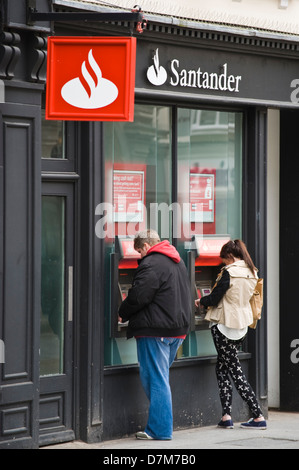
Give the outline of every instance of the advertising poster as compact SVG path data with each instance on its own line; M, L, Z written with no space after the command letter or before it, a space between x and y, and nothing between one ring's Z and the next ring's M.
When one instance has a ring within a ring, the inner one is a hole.
M121 170L115 169L113 173L113 193L114 215L114 222L128 222L132 221L137 222L143 222L144 216L144 171L126 170Z
M215 206L214 202L215 196L215 174L190 173L190 204L191 208L190 221L193 222L214 222L214 215Z

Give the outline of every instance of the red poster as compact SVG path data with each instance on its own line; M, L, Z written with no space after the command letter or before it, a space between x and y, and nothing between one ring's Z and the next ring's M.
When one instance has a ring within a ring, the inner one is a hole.
M191 207L190 222L214 222L214 214L215 206L214 202L215 196L215 178L214 174L190 173L190 203Z
M209 236L195 236L195 240L198 256L196 259L195 264L197 266L201 266L205 265L212 266L220 265L221 263L220 253L222 246L231 239L228 237L215 236L215 239L213 236L209 238Z
M144 218L144 171L138 171L114 170L113 177L114 221L117 222L129 222L133 220L136 222L142 222Z
M48 37L47 77L46 118L58 120L88 120L111 121L134 121L134 98L136 55L136 38L128 37L76 37Z

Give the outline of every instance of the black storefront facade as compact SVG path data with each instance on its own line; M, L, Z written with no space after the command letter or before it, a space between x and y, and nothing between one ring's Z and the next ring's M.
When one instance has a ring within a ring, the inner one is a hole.
M129 230L142 228L148 220L176 245L187 265L195 296L210 289L219 267L216 247L228 238L244 238L262 277L267 277L266 225L267 113L269 108L281 109L281 160L296 146L290 143L290 123L296 120L296 86L291 85L297 74L298 44L292 39L226 30L206 25L199 28L190 23L180 26L166 18L149 18L147 29L140 35L135 24L67 21L27 23L27 2L18 2L2 2L1 77L0 237L1 317L0 448L33 448L52 443L78 439L94 442L131 434L145 426L148 405L139 380L134 340L125 340L125 329L117 325L117 304L129 285L137 261L123 254L122 240ZM135 97L135 119L133 123L59 122L44 120L47 37L54 32L58 36L137 36L137 50ZM198 312L194 312L191 331L171 371L175 429L216 424L221 413L215 376L215 355L209 331ZM266 414L268 406L267 391L267 301L257 331L250 331L240 357ZM134 181L140 192L136 220L129 217L129 210L110 214L109 209L125 186ZM234 398L234 421L248 418L248 412L239 397ZM174 209L189 203L193 209L178 214ZM49 11L49 2L36 2L39 11ZM63 9L58 3L50 2L57 12ZM76 11L74 4L62 11ZM282 344L288 333L282 330ZM287 364L281 372L288 375ZM209 202L205 206L201 192ZM197 244L189 243L195 236Z

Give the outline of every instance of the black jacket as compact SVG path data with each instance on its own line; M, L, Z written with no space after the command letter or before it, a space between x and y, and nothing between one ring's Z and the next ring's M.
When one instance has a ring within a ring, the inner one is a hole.
M230 286L230 277L229 272L225 269L224 269L221 277L217 283L214 287L212 291L209 295L205 296L200 299L200 304L207 308L207 307L212 306L217 306L220 301Z
M146 256L141 260L134 277L133 282L127 297L122 303L119 310L119 315L124 322L129 320L127 335L128 338L135 336L142 336L173 337L185 335L188 331L191 317L191 302L190 283L186 267L175 248L168 242L164 241L151 248ZM170 255L175 252L175 256Z

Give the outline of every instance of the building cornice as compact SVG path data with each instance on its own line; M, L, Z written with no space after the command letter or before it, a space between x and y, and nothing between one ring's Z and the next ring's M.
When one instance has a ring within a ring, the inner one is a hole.
M176 16L172 15L155 13L144 10L145 17L148 19L149 23L155 24L166 27L170 26L182 29L187 29L205 31L211 31L223 34L230 34L242 36L248 38L253 38L264 40L271 40L293 42L299 42L299 34L292 33L287 31L287 24L285 32L273 29L267 28L256 27L252 25L240 24L233 24L234 17L232 14L232 22L224 21L214 21L203 19L192 19L181 16ZM111 12L111 10L118 11L132 11L127 8L104 5L92 0L51 0L55 9L67 8L91 11ZM227 15L226 20L229 20L229 15Z
M272 54L288 53L297 55L299 50L299 36L279 33L256 29L239 27L232 25L223 25L159 15L144 13L145 17L149 22L145 31L140 37L154 39L154 35L161 40L161 35L166 41L176 35L178 40L201 41L212 43L222 48L237 47L253 48L257 51L263 49L263 53L267 50ZM128 9L115 8L72 0L53 0L54 11L74 11L79 10L103 12L107 12L123 10L128 11ZM93 23L92 27L108 30L112 27L118 26L120 31L133 31L134 25L120 23L100 24L98 26Z

